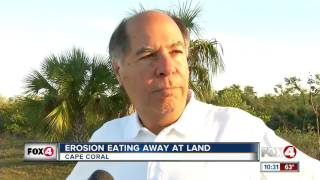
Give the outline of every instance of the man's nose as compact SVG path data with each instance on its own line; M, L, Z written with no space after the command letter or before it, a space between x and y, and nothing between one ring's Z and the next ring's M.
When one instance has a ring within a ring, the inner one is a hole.
M172 74L175 73L176 69L174 65L174 59L171 57L169 52L162 52L158 54L157 68L156 72L157 76L167 76Z

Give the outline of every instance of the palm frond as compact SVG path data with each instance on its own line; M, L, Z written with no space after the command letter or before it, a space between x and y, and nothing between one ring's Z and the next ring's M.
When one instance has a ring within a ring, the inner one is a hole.
M26 89L25 93L32 94L38 94L41 90L46 91L48 92L46 93L56 93L57 91L43 75L38 71L33 71L33 72L29 74L25 80L25 89Z
M102 57L94 57L92 61L93 61L90 67L90 70L89 75L90 75L87 80L83 85L81 95L82 95L81 104L87 104L92 95L102 94L111 95L115 93L116 91L115 86L117 83L117 81L113 72L112 67L108 60L106 58Z
M199 37L201 32L201 29L196 20L200 15L201 11L202 11L199 5L200 4L198 4L193 7L192 2L193 1L186 2L188 1L183 2L183 3L178 5L177 10L170 10L168 11L170 15L177 17L182 20L182 21L189 31L190 32L194 32L197 37Z
M212 84L208 82L194 81L189 81L189 86L193 91L194 92L196 97L200 100L208 103L212 103L215 97L215 91L212 89L211 85Z
M126 13L130 16L132 16L140 13L145 11L145 7L140 3L139 2L139 7L137 8L130 8L128 12Z
M208 69L211 74L215 75L219 72L224 71L224 64L219 51L218 48L219 46L223 54L223 50L219 44L216 40L211 40L197 39L195 40L191 40L190 45L190 49L189 54L188 61L191 66L194 64L200 64Z
M47 136L51 138L53 140L60 140L60 138L64 137L64 135L68 133L70 129L71 120L70 117L70 105L66 102L68 101L63 101L63 102L52 110L44 119L44 120L48 122L49 128L50 130L47 134Z

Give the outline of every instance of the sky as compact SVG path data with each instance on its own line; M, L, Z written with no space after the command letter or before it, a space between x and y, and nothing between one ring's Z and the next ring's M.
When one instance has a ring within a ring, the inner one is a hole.
M192 0L193 5L198 4L203 10L196 21L202 29L201 38L218 40L223 48L223 60L226 66L225 71L212 78L214 89L219 90L234 84L238 84L242 86L251 85L259 95L273 93L273 89L276 84L283 83L285 77L296 76L305 81L310 74L320 73L320 0L315 0ZM106 55L108 42L111 34L122 18L129 15L130 9L139 8L140 3L147 9L174 9L185 0L178 1L170 0L155 1L145 0L120 0L116 1L96 0L27 0L0 0L0 96L10 97L23 94L25 77L33 70L39 70L43 59L52 54L58 55L74 47L81 48L90 55Z

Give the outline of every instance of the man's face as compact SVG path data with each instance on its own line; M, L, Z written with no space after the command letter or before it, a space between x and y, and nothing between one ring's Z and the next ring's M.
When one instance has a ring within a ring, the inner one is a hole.
M185 106L188 92L188 82L189 74L187 60L187 53L183 37L178 27L172 19L163 14L153 12L138 16L128 22L127 29L130 41L130 49L123 59L123 62L116 66L117 77L119 81L124 87L128 95L138 112L158 113L164 115L172 113L177 115L176 111L180 111L178 116L180 116Z

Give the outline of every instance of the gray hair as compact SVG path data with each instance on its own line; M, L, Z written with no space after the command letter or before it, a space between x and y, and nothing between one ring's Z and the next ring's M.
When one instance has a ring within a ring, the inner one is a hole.
M130 41L128 33L126 29L126 26L128 22L128 20L138 15L147 12L145 11L138 13L128 18L124 18L114 31L110 39L109 44L109 54L112 60L112 61L116 60L120 63L122 61L124 56L128 51L130 47ZM182 35L184 39L184 42L188 53L188 51L190 38L188 29L184 24L182 20L175 16L169 14L165 12L159 11L166 14L170 17L172 18L179 28Z

